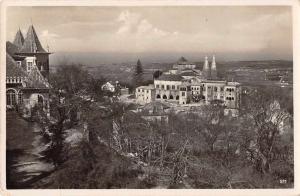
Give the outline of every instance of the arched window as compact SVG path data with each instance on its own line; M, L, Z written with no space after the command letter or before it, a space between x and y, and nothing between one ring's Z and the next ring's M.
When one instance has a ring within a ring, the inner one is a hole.
M167 96L165 95L163 95L163 99L167 99Z
M11 105L16 105L16 91L13 89L8 89L6 93L6 97L7 105L13 106Z
M179 95L177 95L176 98L176 100L179 100Z
M170 95L169 99L173 99L173 95Z
M161 98L160 94L157 94L156 98L159 99Z

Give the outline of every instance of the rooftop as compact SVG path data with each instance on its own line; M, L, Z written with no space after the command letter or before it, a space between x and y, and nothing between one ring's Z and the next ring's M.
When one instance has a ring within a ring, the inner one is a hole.
M18 47L14 44L9 41L7 41L6 44L6 52L11 56L12 56L19 51Z
M140 86L136 88L138 89L150 89L148 90L154 89L154 85L151 84L147 86Z
M16 34L15 38L13 42L13 44L17 46L17 47L19 51L22 47L24 43L24 38L22 33L20 29L19 29L17 33Z
M6 54L6 77L23 77L27 76L27 73L22 68L18 66L14 59L8 54Z
M170 74L166 75L168 74L164 74L162 75L158 78L154 80L167 81L180 81L185 78L181 77L183 76L172 74Z
M227 85L232 86L237 86L241 84L238 82L227 82Z
M31 25L28 30L26 37L24 41L24 43L19 53L48 53L43 48L39 40L35 30L33 26L34 25Z

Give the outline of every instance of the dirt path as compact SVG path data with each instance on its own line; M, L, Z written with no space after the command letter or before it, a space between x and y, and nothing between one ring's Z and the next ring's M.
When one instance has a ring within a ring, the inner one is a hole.
M39 133L40 129L39 125L33 122L29 122L23 119L14 112L12 111L8 111L6 117L6 149L6 162L7 166L6 170L7 182L7 188L10 189L27 188L31 188L32 184L51 172L53 168L53 165L41 160L40 152L45 146Z

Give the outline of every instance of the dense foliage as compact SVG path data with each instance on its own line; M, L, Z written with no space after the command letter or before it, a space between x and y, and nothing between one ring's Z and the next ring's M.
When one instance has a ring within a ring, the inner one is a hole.
M49 178L48 188L150 188L154 187L165 188L279 188L292 187L294 179L293 170L293 114L291 109L292 97L280 89L257 89L249 92L243 101L243 106L238 117L225 116L223 107L219 104L209 105L184 113L176 113L169 110L168 121L156 121L150 122L143 119L141 113L133 112L136 106L121 103L116 100L109 98L105 99L99 88L101 81L96 82L88 73L76 66L61 67L53 76L54 92L63 89L65 94L54 94L52 101L52 114L56 119L56 123L50 127L52 145L47 154L57 166L55 171ZM65 131L71 128L82 130L83 134L82 140L74 146L66 143ZM92 95L98 98L94 102L84 100L77 95ZM64 103L59 102L59 96L64 96ZM75 117L72 113L80 113L80 118ZM284 126L282 122L287 122L292 127ZM136 65L141 65L140 61Z

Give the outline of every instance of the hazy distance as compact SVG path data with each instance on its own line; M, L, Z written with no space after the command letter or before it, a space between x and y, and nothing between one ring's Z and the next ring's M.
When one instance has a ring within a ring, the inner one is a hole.
M140 58L145 62L174 62L182 55L192 61L202 61L205 55L216 54L217 60L225 61L236 60L292 60L292 15L291 8L287 6L192 6L175 7L169 6L167 7L9 7L7 11L7 39L12 41L18 28L22 30L25 37L29 24L33 24L45 49L47 45L54 54L51 57L51 64L55 64L65 58L73 62L96 64L130 62Z

